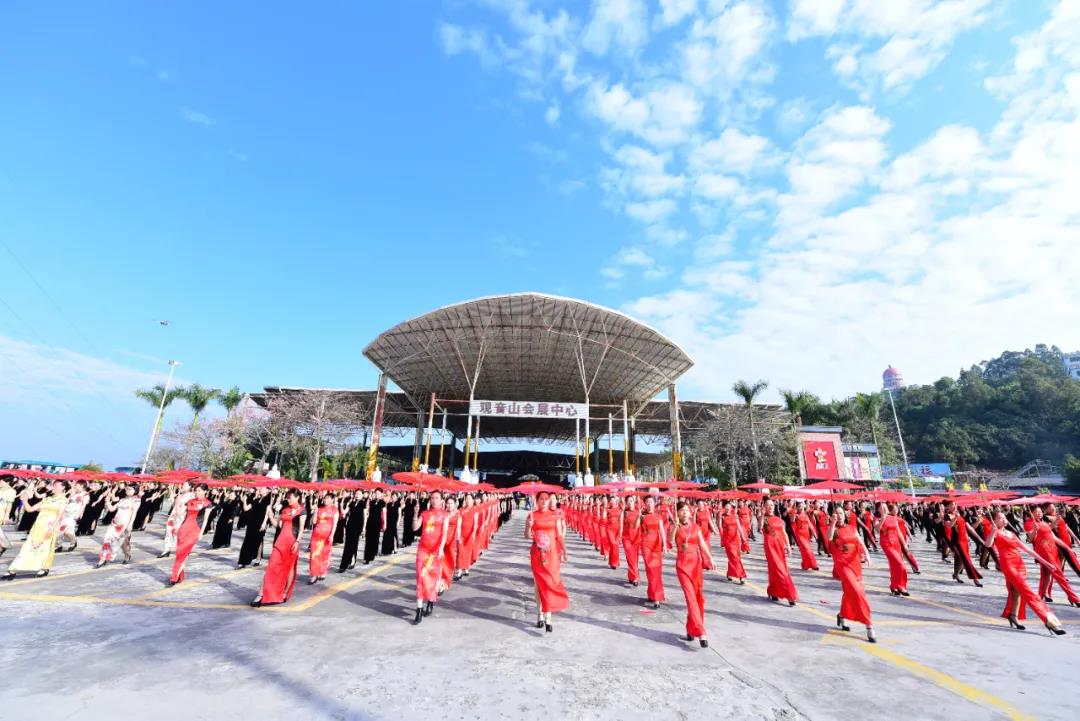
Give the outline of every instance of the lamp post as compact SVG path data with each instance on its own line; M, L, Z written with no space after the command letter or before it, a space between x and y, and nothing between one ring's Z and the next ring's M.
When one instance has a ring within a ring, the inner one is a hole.
M888 395L896 427L904 465L909 487L909 491L912 497L915 495L913 482L900 426L893 395L892 388L886 386L884 389Z
M156 442L162 420L164 409L170 388L176 366L182 363L176 360L169 360L168 363L170 367L166 383L164 387L156 419L152 431L151 438L144 459L142 466L142 473L146 474L148 470L148 464Z

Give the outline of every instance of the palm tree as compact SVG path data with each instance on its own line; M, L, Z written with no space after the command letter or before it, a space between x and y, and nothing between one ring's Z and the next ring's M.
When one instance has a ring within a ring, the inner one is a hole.
M855 397L855 404L859 414L861 416L869 421L873 439L875 446L878 444L877 425L883 402L881 392L874 392L869 394L857 393Z
M221 392L219 389L207 388L196 383L184 388L179 388L179 395L189 405L193 412L193 417L190 426L193 430L197 425L198 418L201 413L211 401L218 397Z
M179 395L189 406L194 413L189 428L187 446L185 450L183 466L188 467L190 460L190 455L194 442L194 432L198 424L199 416L209 403L220 394L220 389L207 388L196 383L181 389Z
M760 471L758 457L758 449L754 424L753 405L755 398L768 387L768 383L764 380L760 380L752 384L740 380L732 385L732 391L743 400L747 407L748 411L755 471L755 476L760 479Z
M796 392L788 390L782 390L781 394L784 400L786 409L792 416L795 425L799 426L803 425L804 418L811 415L820 402L818 398L812 394L806 391L802 391Z
M216 397L219 403L225 409L227 413L231 413L233 409L241 403L245 395L238 386L234 386L226 391L220 391Z
M176 387L170 388L167 393L164 385L158 384L149 389L139 389L135 391L136 397L145 400L155 408L165 410L181 393L182 388ZM163 412L157 419L153 433L150 448L152 452L161 430L164 414Z

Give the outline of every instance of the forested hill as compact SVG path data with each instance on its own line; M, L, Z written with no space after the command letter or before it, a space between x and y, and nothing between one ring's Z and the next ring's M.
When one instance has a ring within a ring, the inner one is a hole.
M1064 368L1062 352L1055 346L1038 345L1034 351L1006 352L994 359L961 371L958 378L944 377L930 385L911 386L896 394L897 409L911 459L923 461L944 460L964 468L975 467L1005 470L1018 467L1037 457L1061 464L1067 454L1080 455L1080 381L1069 378Z

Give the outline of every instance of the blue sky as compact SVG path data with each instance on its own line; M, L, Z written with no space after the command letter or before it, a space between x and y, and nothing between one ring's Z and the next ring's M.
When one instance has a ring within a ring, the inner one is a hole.
M835 397L877 386L883 365L894 363L914 381L929 381L1002 351L1045 342L1080 349L1077 276L1080 123L1080 11L1075 3L968 0L725 2L614 0L592 3L488 0L421 3L344 3L314 8L282 3L87 4L8 3L0 13L0 265L5 283L0 292L0 456L125 463L141 455L153 413L130 393L164 378L167 358L181 358L180 380L255 390L267 384L371 387L375 373L360 351L380 330L437 306L493 293L536 290L584 298L647 319L684 345L699 364L685 381L684 397L729 398L731 381L745 376Z

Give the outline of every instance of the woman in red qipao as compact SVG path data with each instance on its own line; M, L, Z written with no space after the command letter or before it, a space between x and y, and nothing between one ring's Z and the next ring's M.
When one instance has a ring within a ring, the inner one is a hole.
M607 559L609 567L614 570L618 568L620 561L620 547L622 543L623 523L622 511L618 497L612 496L609 500L605 528L607 540Z
M300 493L292 488L286 494L284 506L270 511L269 523L279 527L278 535L274 542L270 558L265 572L261 593L250 605L257 608L263 606L285 603L290 599L296 584L297 570L300 554L300 540L303 534L306 522L306 509L300 502Z
M1063 566L1059 546L1068 550L1068 546L1058 537L1051 524L1047 522L1042 509L1036 508L1033 512L1035 523L1035 528L1033 536L1033 547L1036 553L1053 565L1053 570L1045 566L1040 567L1039 596L1046 602L1052 602L1051 595L1055 579L1065 593L1070 606L1080 606L1080 599L1074 591L1063 573ZM1047 508L1052 510L1052 506L1048 503Z
M862 563L864 559L869 567L870 561L866 547L860 535L848 524L842 512L836 512L829 533L830 546L834 559L833 575L841 582L842 592L840 611L837 616L837 627L844 631L850 631L849 627L844 623L845 619L859 622L866 626L867 640L871 643L877 643L872 625L871 612L862 582Z
M187 501L185 510L186 516L177 534L176 554L168 586L173 586L183 581L185 577L184 566L187 558L203 533L210 514L205 514L200 524L198 514L211 505L207 495L207 486L200 485L196 487L194 497Z
M309 586L325 579L328 570L332 552L332 542L337 527L340 514L335 498L328 494L323 499L321 506L316 511L310 540L309 563Z
M970 552L969 537L969 530L966 520L951 501L947 506L944 525L946 534L953 551L954 560L953 579L958 583L963 583L959 575L962 570L971 578L975 586L982 587L980 581L982 577L973 564Z
M741 559L741 550L746 538L739 516L733 504L725 504L720 523L720 532L721 540L727 559L727 569L726 576L729 581L743 585L747 575Z
M707 502L703 500L699 500L694 515L694 519L701 529L703 537L707 545L711 545L711 539L712 533L715 528L713 517L713 513Z
M442 567L444 556L444 548L448 534L450 515L445 508L445 501L441 492L435 490L430 496L430 507L416 517L413 523L413 531L420 531L416 560L416 615L413 623L419 624L423 617L431 614L442 582Z
M675 522L670 531L669 540L676 550L676 574L683 591L687 607L686 635L685 640L691 641L695 638L699 639L701 648L709 647L704 622L703 572L706 567L712 568L711 553L700 527L690 506L686 504L679 504Z
M621 521L622 537L622 543L627 565L627 575L628 583L635 587L639 584L640 527L639 522L641 513L637 506L637 497L630 496L626 499Z
M1006 605L1001 617L1007 618L1011 627L1022 631L1025 627L1018 622L1026 618L1026 606L1030 606L1044 623L1047 629L1054 635L1064 635L1065 632L1056 616L1049 610L1044 602L1027 584L1027 572L1021 552L1033 556L1044 567L1048 567L1050 563L1024 544L1012 531L1008 530L1005 514L999 511L994 514L994 526L987 541L994 549L1002 572L1005 578L1008 594ZM1060 573L1059 569L1050 569L1054 572Z
M768 569L768 583L767 594L770 600L777 601L785 598L790 606L795 606L798 599L798 593L790 575L787 561L790 550L785 525L782 519L776 515L773 501L765 501L764 506L764 514L759 524L763 534L764 551Z
M895 513L895 505L882 503L879 506L880 519L878 523L878 536L881 548L888 562L890 574L890 592L895 596L909 596L907 589L908 574L903 559L909 554L900 518Z
M457 568L460 573L459 578L467 577L474 560L478 526L477 519L477 509L475 505L475 499L472 495L466 494L463 500L463 505L460 515L460 526L459 545L457 557Z
M548 633L552 631L552 613L564 610L569 607L569 598L561 578L560 567L565 557L563 537L565 528L557 513L552 508L552 499L550 494L542 492L537 495L535 509L527 517L524 534L525 538L531 541L530 562L535 584L535 592L538 608L537 628L544 627Z
M811 539L816 535L813 523L807 513L803 503L799 501L793 521L794 536L801 555L801 570L820 570L811 546Z
M451 587L452 583L457 577L457 560L459 553L459 542L461 526L461 515L457 508L456 498L446 498L445 505L448 516L447 534L445 542L441 576L441 586L437 595L441 595Z
M647 600L656 609L660 608L660 603L666 600L663 583L663 558L667 548L667 537L663 518L656 508L656 498L648 495L644 501L644 509L638 519L641 555L644 564L647 583Z

